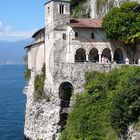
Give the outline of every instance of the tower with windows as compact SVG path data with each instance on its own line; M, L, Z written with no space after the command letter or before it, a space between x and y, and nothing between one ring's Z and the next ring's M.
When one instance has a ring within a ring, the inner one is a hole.
M48 82L51 83L53 82L53 77L52 75L54 67L54 49L56 42L57 44L56 39L57 41L59 37L63 35L64 31L62 28L63 27L69 22L70 18L70 0L49 0L45 5L45 53L46 73L46 77ZM58 31L59 29L59 33Z

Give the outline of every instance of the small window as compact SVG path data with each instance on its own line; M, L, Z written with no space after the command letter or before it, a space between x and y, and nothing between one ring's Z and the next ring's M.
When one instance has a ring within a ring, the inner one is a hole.
M95 36L93 31L91 34L91 39L95 39Z
M48 7L47 12L49 15L50 13L50 7Z
M78 38L78 32L75 32L75 38Z
M59 7L59 14L64 14L64 4L60 4Z
M66 40L66 35L67 34L63 33L63 40Z

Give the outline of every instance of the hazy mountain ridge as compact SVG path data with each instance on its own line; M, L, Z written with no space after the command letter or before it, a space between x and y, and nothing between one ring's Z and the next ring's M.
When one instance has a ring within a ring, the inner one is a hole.
M23 40L15 42L4 41L0 41L0 61L18 61L16 60L20 61L23 60L24 54L25 56L25 51L24 47L29 44L30 44L32 40L30 39L25 39L27 40Z

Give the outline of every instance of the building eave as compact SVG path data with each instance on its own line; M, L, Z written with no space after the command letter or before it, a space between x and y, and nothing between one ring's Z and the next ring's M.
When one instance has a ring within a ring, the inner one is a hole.
M44 27L35 32L32 36L32 38L34 38L41 32L45 32L45 28Z
M70 3L72 1L68 0L50 0L43 5L45 5L53 1L60 2L66 2Z
M45 42L46 41L43 41L35 43L25 46L24 49L28 49L34 46Z

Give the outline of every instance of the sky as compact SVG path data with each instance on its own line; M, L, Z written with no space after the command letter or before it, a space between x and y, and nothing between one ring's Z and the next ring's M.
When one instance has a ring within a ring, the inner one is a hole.
M0 40L9 41L14 41L23 40L28 38L37 30L43 27L44 25L44 5L47 0L0 0Z

